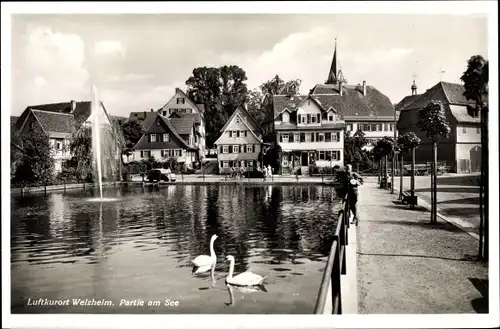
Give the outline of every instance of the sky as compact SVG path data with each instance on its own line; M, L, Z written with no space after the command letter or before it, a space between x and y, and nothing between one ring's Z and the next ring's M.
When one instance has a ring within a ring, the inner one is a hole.
M90 100L91 82L96 84L100 97L110 114L127 117L131 111L147 111L160 108L173 96L176 87L186 90L185 83L195 67L206 66L237 65L246 71L248 89L254 89L277 74L284 79L302 79L302 93L307 93L313 86L326 80L331 63L336 37L340 67L349 84L365 83L375 87L396 103L411 92L410 88L414 75L420 94L440 81L461 83L460 78L470 57L477 54L488 57L488 34L487 17L483 15L337 14L172 14L78 15L70 14L44 15L14 14L12 18L12 89L11 115L18 115L29 105L76 100Z

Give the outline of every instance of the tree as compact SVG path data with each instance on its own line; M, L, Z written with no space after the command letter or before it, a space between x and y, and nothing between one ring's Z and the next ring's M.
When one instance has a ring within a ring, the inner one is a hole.
M383 172L383 176L384 188L387 188L387 166L388 156L394 152L396 146L393 138L386 136L378 140L374 147L374 155L376 159L383 160L384 168Z
M71 162L75 165L77 173L79 180L90 181L93 179L92 140L92 129L88 126L84 126L79 129L75 129L72 135L70 142L70 150L72 154Z
M427 137L432 141L432 173L431 178L432 182L431 187L431 199L432 203L431 214L431 223L437 223L437 153L437 145L440 139L448 137L451 130L448 120L447 120L445 111L441 102L439 101L430 101L420 112L420 116L419 127L425 132Z
M124 143L124 147L122 153L128 157L132 154L132 148L139 140L144 134L145 130L142 124L143 120L134 120L130 121L126 121L121 124L121 128L123 133Z
M52 148L46 134L42 131L40 127L36 126L29 133L19 137L22 145L22 157L19 165L16 170L15 176L15 180L22 183L30 183L38 185L42 184L47 185L52 182L54 171L54 162L52 156Z
M488 98L489 68L489 62L479 55L475 55L469 59L466 71L462 75L461 79L464 83L465 90L463 94L467 99L475 103L475 108L470 110L480 113L481 127L481 156L480 197L480 230L479 253L479 258L488 260L489 251L488 247L489 233L488 235L489 221L488 210L489 202L488 197L489 193L488 189L489 181L488 158L488 111L489 113Z
M232 114L235 109L240 105L244 105L248 96L246 82L247 78L244 70L235 65L218 67L203 67L195 68L192 75L186 82L188 96L197 103L205 105L205 117L210 118L206 123L206 142L208 147L212 147L218 136L220 130Z
M274 78L263 83L259 87L248 92L248 102L247 109L250 115L255 119L257 123L261 123L267 114L268 108L263 108L263 103L266 97L272 97L272 95L287 94L296 95L300 93L301 79L293 79L286 82L277 75Z
M411 132L407 132L399 136L398 140L398 144L401 150L401 156L400 179L400 195L399 199L402 200L403 184L403 172L404 164L403 157L404 151L411 151L412 156L411 179L411 193L412 199L414 198L415 186L415 153L416 147L420 144L420 140L415 133ZM411 204L411 208L415 205Z
M364 156L363 147L367 145L369 141L365 138L365 134L362 130L357 130L352 137L349 131L346 131L344 139L344 158L346 163L350 163L357 166L357 171L359 171L359 166L365 157Z

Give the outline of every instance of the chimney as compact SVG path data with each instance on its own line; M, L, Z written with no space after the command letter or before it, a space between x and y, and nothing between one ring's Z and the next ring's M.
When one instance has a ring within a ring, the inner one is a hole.
M71 108L71 112L73 112L76 108L76 102L75 100L71 100L70 103Z
M144 111L144 120L147 116L147 113L148 112Z
M180 92L180 88L175 88L175 92L177 93Z
M343 83L341 80L339 83L339 93L341 97L343 94Z
M153 108L152 110L151 108L151 112L154 112Z
M363 81L363 95L366 96L366 81Z

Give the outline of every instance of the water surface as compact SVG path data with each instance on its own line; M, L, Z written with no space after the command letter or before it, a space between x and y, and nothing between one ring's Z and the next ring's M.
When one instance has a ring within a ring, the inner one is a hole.
M11 249L12 313L252 313L311 314L316 300L340 204L332 187L323 186L171 185L159 187L127 187L104 189L104 197L113 199L108 202L89 202L99 191L74 191L12 196L11 207ZM225 260L226 254L235 256L235 273L248 270L266 277L265 291L250 292L226 288L225 281L229 264ZM191 260L198 255L209 254L209 240L214 233L218 235L215 245L217 264L212 278L209 272L198 276L192 276ZM113 305L73 305L77 298L107 302ZM63 305L35 305L40 298L58 302ZM178 306L165 306L165 300L178 301ZM125 305L119 306L121 299L128 300Z

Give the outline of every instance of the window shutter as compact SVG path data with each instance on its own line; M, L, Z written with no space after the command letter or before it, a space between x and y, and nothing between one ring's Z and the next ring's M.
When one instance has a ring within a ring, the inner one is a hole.
M229 131L229 137L232 137L232 131Z
M320 115L318 112L317 117L317 121L319 124L321 120L320 119Z
M232 153L232 145L229 145L228 148L228 153Z
M142 159L144 156L144 152L142 151L140 151L140 155Z
M297 123L300 123L301 121L301 115L299 114L297 114Z
M252 153L255 153L255 144L252 144Z
M336 141L340 141L340 132L337 132L336 135Z
M282 142L283 142L282 134L280 132L279 134L279 141Z
M242 153L242 149L243 145L239 145L238 149L238 153Z
M245 131L245 137L247 137L247 131Z

